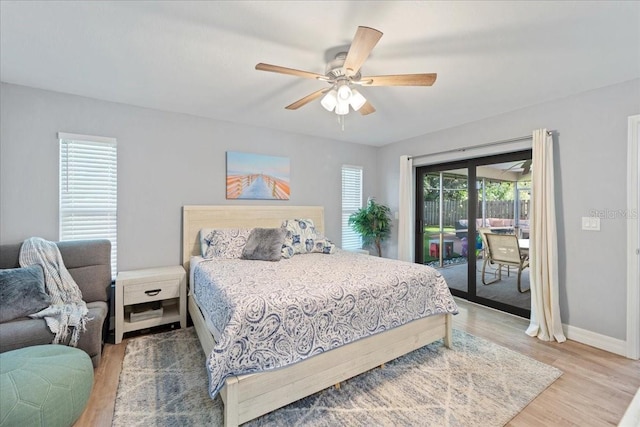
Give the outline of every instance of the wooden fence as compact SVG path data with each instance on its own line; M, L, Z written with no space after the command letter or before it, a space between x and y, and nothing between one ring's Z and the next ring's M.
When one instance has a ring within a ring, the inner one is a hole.
M454 227L457 222L468 217L467 211L468 201L443 200L444 227ZM514 218L514 201L486 201L485 218ZM439 225L439 200L425 201L424 215L425 225ZM519 209L520 213L520 219L529 219L530 201L521 200ZM478 217L482 217L482 202L478 201L478 210Z

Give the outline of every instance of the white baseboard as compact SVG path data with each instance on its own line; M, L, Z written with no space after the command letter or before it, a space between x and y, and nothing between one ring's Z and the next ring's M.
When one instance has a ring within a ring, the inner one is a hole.
M640 389L638 389L631 403L627 409L623 417L617 427L635 427L640 426Z
M628 357L627 352L627 345L626 341L599 334L594 332L569 325L563 323L563 331L567 339L568 339L625 357ZM530 320L509 313L466 300L465 298L454 297L454 299L458 300L484 308L484 309L496 311L506 315L513 316L527 322Z
M626 357L627 355L627 346L626 341L599 334L591 331L586 330L569 325L563 325L564 332L567 339L585 344L597 348L616 354Z

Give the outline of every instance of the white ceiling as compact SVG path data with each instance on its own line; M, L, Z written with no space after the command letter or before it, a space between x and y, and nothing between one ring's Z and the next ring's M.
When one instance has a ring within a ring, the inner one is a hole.
M134 105L363 144L382 145L551 100L640 77L640 2L460 1L455 2L397 1L196 1L124 1L1 1L0 6L0 77L1 81ZM319 81L254 70L256 63L264 62L324 74L326 52L350 43L359 24L378 29L385 33L362 69L364 75L438 72L434 87L369 87L361 90L378 111L365 117L353 112L346 117L344 132L340 129L335 114L324 111L317 100L294 112L283 107L327 84Z

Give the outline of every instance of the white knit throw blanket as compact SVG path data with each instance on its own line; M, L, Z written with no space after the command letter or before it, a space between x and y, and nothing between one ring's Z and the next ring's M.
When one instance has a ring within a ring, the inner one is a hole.
M24 241L20 253L19 262L22 267L33 265L40 265L44 271L46 289L51 299L51 305L43 310L30 316L36 318L44 318L49 328L55 335L53 345L65 341L70 331L72 336L69 341L69 345L76 347L81 332L85 330L88 317L88 310L78 286L66 268L59 250L56 244L41 238L33 237Z

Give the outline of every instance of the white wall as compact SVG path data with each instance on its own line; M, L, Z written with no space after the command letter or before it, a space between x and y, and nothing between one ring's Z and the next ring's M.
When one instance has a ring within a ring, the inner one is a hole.
M433 133L379 148L337 142L184 115L163 112L7 84L0 85L0 243L18 242L29 236L39 236L54 240L58 238L58 131L116 137L119 144L119 270L180 263L181 206L188 204L256 204L265 202L253 201L240 202L225 200L225 151L233 150L290 156L291 161L292 201L267 203L314 204L326 206L327 236L340 243L340 167L344 162L364 166L364 195L373 195L396 211L398 204L398 168L400 154L416 155L527 135L534 129L544 127L558 131L556 145L557 197L560 264L560 303L564 324L622 341L626 335L626 220L619 217L602 219L600 232L582 232L580 218L597 212L613 212L626 208L626 166L627 116L640 113L640 79L631 81ZM396 220L393 236L385 252L389 257L396 257Z
M341 165L345 163L362 165L364 169L364 194L374 194L376 148L244 126L186 115L170 113L3 83L0 88L0 243L19 242L32 235L52 240L58 240L58 132L114 137L118 139L118 270L181 264L181 206L192 204L263 204L320 205L325 207L326 235L339 245L341 237ZM291 201L230 201L225 199L225 151L242 151L289 157L291 166Z
M387 203L394 212L398 209L398 176L400 155L418 155L497 141L531 134L532 130L545 127L558 132L555 138L556 195L559 247L560 288L560 304L563 323L622 341L626 338L626 241L627 220L620 216L601 219L601 232L581 231L581 217L597 213L615 212L626 209L627 117L640 113L640 78L631 81L471 123L381 147L378 153L378 181L380 201ZM388 245L388 256L395 257L397 253L397 237L394 233Z

